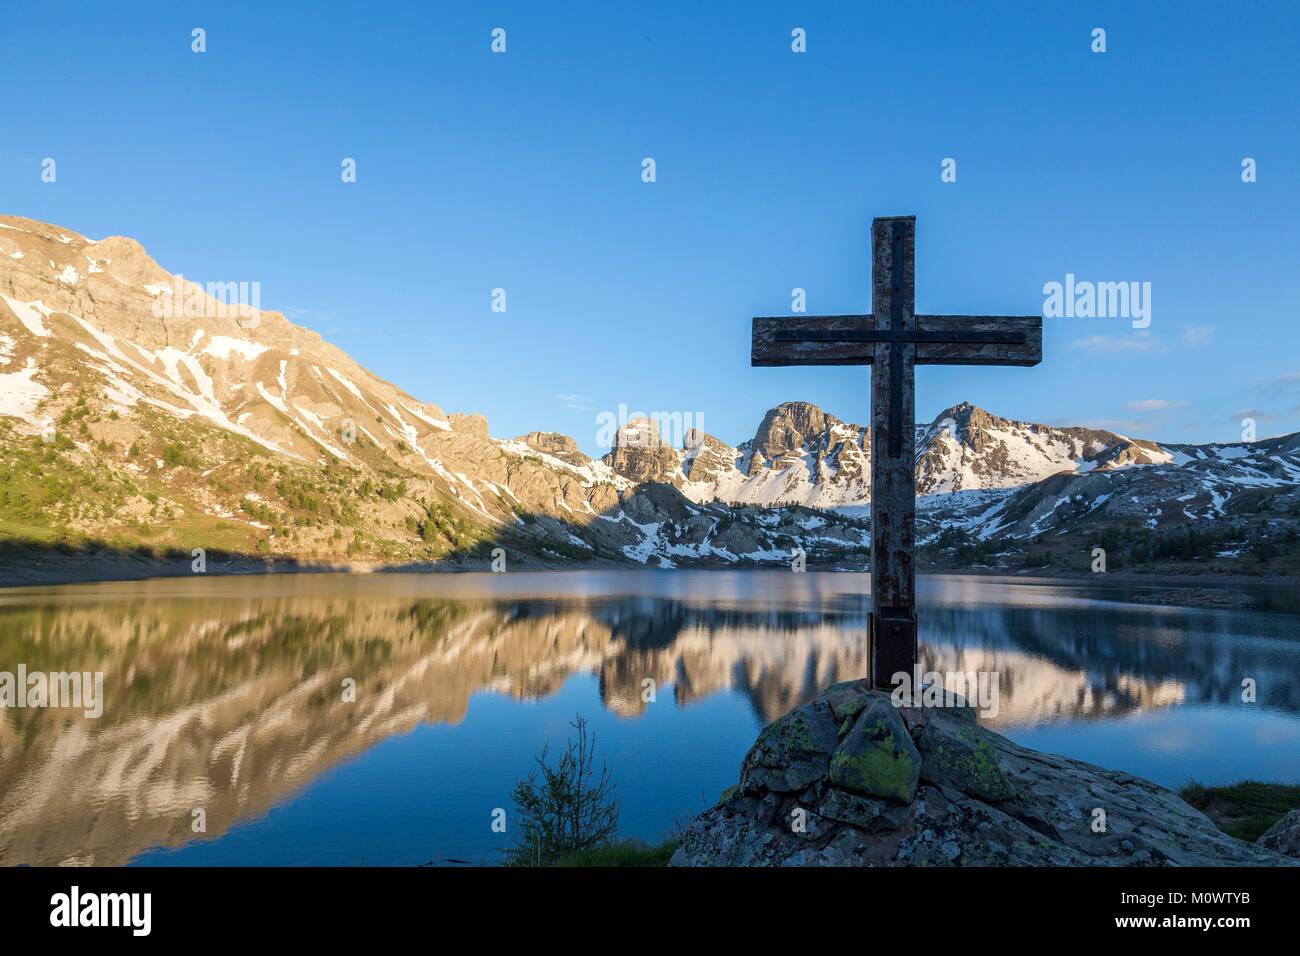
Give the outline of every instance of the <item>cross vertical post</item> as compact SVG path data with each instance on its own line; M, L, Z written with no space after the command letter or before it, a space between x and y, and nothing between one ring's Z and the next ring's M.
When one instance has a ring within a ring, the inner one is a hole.
M878 687L899 671L911 674L918 650L915 605L915 485L914 370L917 344L905 338L916 331L914 292L915 217L875 218L872 228L872 297L877 331L887 333L874 347L871 393L871 560L872 625L871 644L872 674Z

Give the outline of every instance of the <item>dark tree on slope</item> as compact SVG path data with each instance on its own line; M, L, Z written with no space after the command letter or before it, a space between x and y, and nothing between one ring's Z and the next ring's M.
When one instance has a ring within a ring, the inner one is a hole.
M617 830L620 803L614 796L615 785L608 767L602 762L598 772L595 763L596 734L587 731L587 720L579 715L571 724L578 736L567 741L566 748L553 767L548 762L549 743L537 760L537 767L530 771L527 779L516 784L513 795L520 819L515 844L506 852L506 863L516 866L545 866L582 851L607 845L614 840Z

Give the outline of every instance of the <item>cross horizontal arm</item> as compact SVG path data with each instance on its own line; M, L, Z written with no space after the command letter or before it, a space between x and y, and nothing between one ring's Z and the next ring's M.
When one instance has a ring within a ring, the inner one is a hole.
M816 365L856 365L873 364L877 344L900 343L914 344L916 364L1010 365L1035 366L1042 360L1042 320L1040 316L916 316L916 329L880 329L873 315L761 317L753 319L751 365L757 366Z
M919 364L997 365L1034 366L1042 361L1042 316L916 315L919 337L914 360Z
M827 341L802 337L796 341L781 340L778 336L781 331L807 330L823 333L858 333L875 332L876 326L874 315L758 317L753 319L751 366L826 365L856 365L871 364L874 356L874 344L843 338Z
M974 331L946 328L942 330L905 329L896 331L891 329L870 331L778 330L775 334L776 342L795 342L910 343L948 343L985 344L990 343L1024 345L1028 339L1024 331Z

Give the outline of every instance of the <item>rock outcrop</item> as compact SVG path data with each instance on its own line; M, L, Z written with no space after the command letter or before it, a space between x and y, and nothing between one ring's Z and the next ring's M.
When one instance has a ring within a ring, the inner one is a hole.
M574 466L586 466L590 460L581 453L575 440L569 436L553 432L534 431L515 440Z
M737 451L714 437L696 429L692 429L686 436L686 448L683 454L682 471L688 481L706 486L714 491L715 495L725 497L725 484L736 474Z
M603 458L604 462L618 474L636 483L653 482L680 485L683 481L680 471L680 453L662 439L657 422L647 418L634 418L617 430L612 451Z
M676 866L762 866L1047 865L1068 866L1279 865L1296 862L1265 847L1246 843L1221 832L1209 819L1169 791L1139 777L1024 748L980 726L973 711L950 696L947 706L897 706L888 694L870 689L866 680L836 684L817 699L786 714L763 731L742 764L739 783L689 826L671 863Z
M1300 809L1293 809L1285 815L1258 839L1257 844L1264 849L1300 859Z

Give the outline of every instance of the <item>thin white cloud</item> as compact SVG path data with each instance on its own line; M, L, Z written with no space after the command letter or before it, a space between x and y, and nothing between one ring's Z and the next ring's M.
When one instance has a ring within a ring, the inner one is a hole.
M1127 411L1138 413L1151 412L1170 411L1187 407L1187 403L1162 399L1143 399L1145 400L1130 401L1124 406Z
M1216 327L1211 324L1185 326L1182 331L1182 339L1184 344L1191 349L1203 346L1210 342Z
M1070 344L1070 348L1097 353L1150 352L1160 348L1159 340L1145 332L1139 332L1132 335L1122 336L1092 336L1076 340Z
M1258 409L1242 409L1231 414L1228 418L1229 421L1240 422L1242 419L1249 418L1259 421L1266 421L1275 420L1280 416Z
M593 400L585 395L577 394L559 394L555 396L567 409L578 411L589 411L595 408Z

